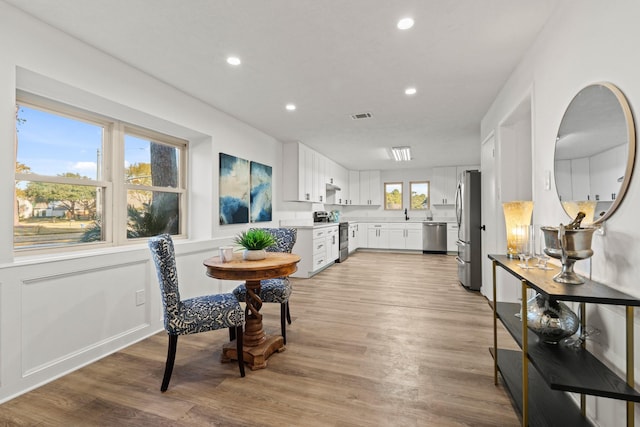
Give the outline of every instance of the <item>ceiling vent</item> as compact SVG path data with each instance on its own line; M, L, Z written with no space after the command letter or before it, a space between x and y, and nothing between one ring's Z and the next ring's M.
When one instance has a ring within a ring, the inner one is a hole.
M367 119L372 117L372 114L369 112L365 112L367 113L360 113L351 115L351 118L354 120Z

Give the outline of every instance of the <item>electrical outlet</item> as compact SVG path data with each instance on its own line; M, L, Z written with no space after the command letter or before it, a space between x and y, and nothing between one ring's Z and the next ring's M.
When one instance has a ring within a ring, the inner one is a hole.
M144 290L140 290L136 291L136 306L139 306L144 304L146 299L145 290L143 289Z

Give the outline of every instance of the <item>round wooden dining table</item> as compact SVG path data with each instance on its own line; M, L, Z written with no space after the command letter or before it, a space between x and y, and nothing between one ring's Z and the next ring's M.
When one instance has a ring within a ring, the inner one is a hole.
M245 314L245 327L243 343L243 355L245 363L253 370L266 368L268 357L275 352L281 352L285 350L284 342L282 335L266 335L263 328L261 312L262 302L259 296L261 285L261 280L288 276L296 271L300 256L288 253L272 252L267 252L267 257L262 260L254 260L248 261L243 259L242 253L234 253L233 258L230 262L223 262L219 256L208 258L203 262L206 268L206 274L211 277L226 280L244 280L247 291ZM235 343L231 342L223 346L222 361L237 360L237 352Z

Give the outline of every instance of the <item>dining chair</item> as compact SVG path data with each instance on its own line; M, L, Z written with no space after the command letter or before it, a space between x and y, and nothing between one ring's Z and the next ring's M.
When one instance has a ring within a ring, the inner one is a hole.
M245 377L243 355L243 327L245 320L244 312L236 297L231 293L227 293L207 295L181 300L179 290L174 248L172 240L169 234L162 234L151 238L148 242L156 268L164 310L164 327L168 333L169 341L165 370L161 388L162 392L166 391L171 377L175 360L178 336L192 334L225 328L229 328L229 335L236 337L238 362L241 377Z
M275 303L279 303L281 310L281 332L284 344L286 344L286 323L291 324L291 318L289 304L289 298L293 289L287 276L278 278L261 280L261 288L259 296L262 302ZM269 252L284 252L291 253L296 241L297 235L297 230L292 228L264 228L275 238L275 244L265 250ZM245 302L247 293L245 285L241 284L233 290L233 294L237 297L238 301Z

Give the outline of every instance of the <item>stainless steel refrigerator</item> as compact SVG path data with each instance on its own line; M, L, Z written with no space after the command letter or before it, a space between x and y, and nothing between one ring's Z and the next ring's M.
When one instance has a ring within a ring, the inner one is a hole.
M458 265L458 277L461 284L471 290L480 290L482 282L481 237L481 185L480 172L476 170L466 170L459 177L456 195L456 217L458 225L458 238L457 242L458 254L456 258Z

